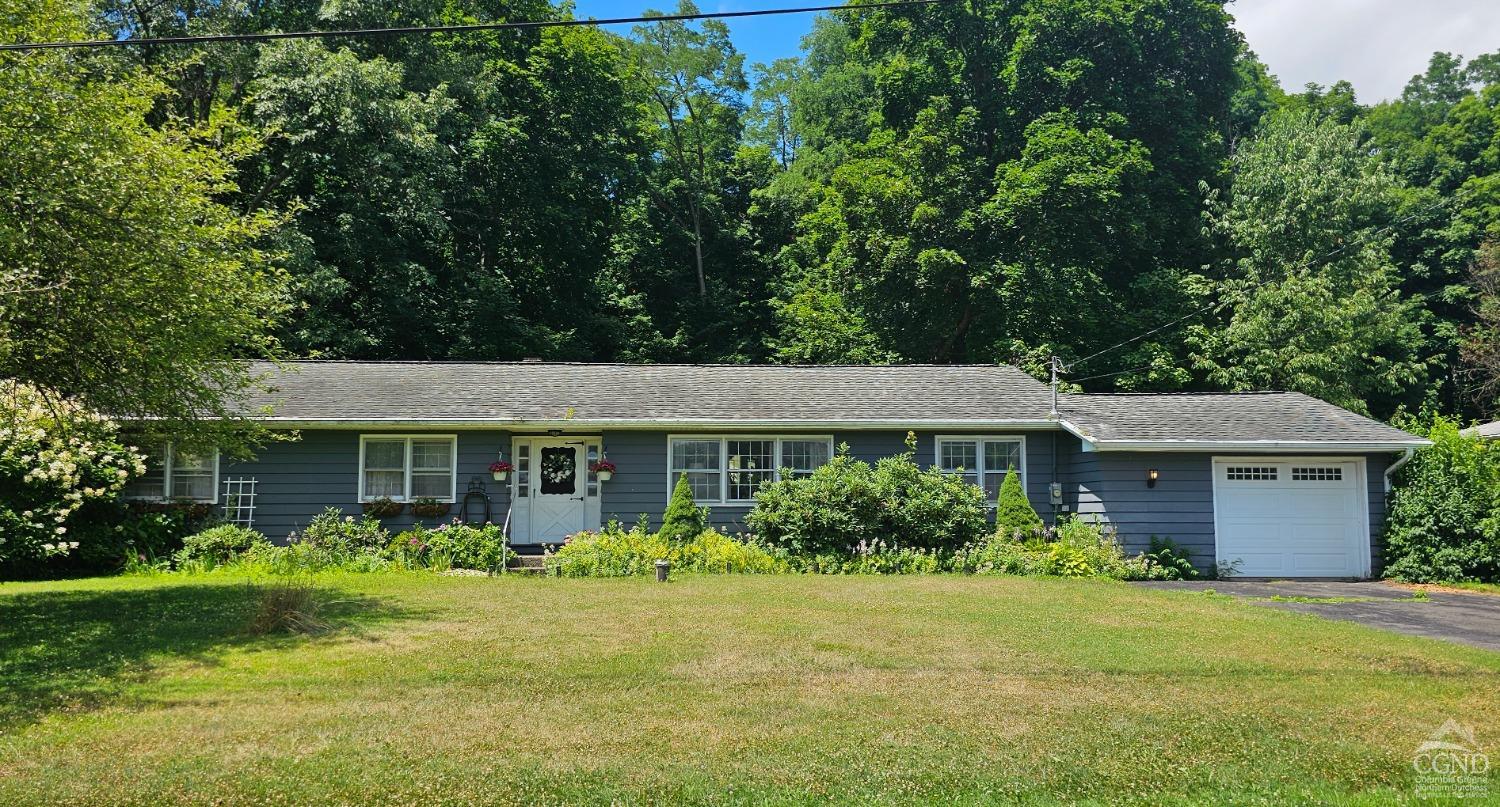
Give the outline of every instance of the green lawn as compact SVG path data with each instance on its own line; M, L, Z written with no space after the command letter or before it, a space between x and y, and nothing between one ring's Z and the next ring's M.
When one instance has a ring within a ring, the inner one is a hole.
M1466 582L1444 584L1453 587L1482 593L1493 594L1500 594L1500 584L1490 583Z
M1410 799L1413 750L1448 716L1479 728L1479 743L1500 748L1500 654L1377 631L1203 594L1154 591L1114 583L1002 578L699 577L672 582L352 575L321 578L335 628L320 636L255 638L244 632L256 595L243 581L167 578L0 585L0 803L367 803L944 801L1013 803L1136 801L1154 803L1331 801L1378 804Z

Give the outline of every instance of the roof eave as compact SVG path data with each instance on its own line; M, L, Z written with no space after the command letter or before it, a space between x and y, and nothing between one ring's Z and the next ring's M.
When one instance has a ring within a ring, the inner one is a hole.
M1228 451L1256 453L1294 451L1343 452L1367 453L1372 452L1397 452L1431 446L1433 441L1415 437L1409 440L1371 441L1223 441L1201 440L1090 440L1094 450L1116 452L1187 452Z
M711 418L578 418L556 419L462 418L297 418L263 417L254 419L267 427L275 429L365 429L418 428L535 430L566 429L656 430L673 428L744 429L921 430L949 429L960 430L987 429L1056 429L1058 424L1048 419L1002 419L948 420L921 419L879 420L853 419L828 420L764 419L730 420Z

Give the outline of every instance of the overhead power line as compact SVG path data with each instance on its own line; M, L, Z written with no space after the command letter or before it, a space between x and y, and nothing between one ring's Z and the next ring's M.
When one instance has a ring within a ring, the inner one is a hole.
M881 2L765 9L757 10L592 19L551 20L409 27L206 35L105 40L87 40L0 44L0 51L15 51L94 48L152 45L203 44L230 42L256 42L289 39L321 39L343 37L366 37L445 33L458 33L661 22L740 18L835 11L854 11L945 4L956 0L885 0Z
M1151 364L1128 369L1094 375L1073 379L1067 379L1072 383L1081 383L1085 381L1095 380L1148 370L1155 369L1157 365Z
M1309 259L1289 270L1288 275L1311 268L1316 264L1324 263L1352 247L1362 245L1377 236L1382 235L1398 226L1462 198L1462 192L1435 202L1371 232L1363 238L1348 242L1319 257ZM1214 300L1178 318L1102 349L1082 358L1066 363L1060 370L1065 373L1083 363L1173 327L1226 302L1221 300ZM1075 380L1080 381L1134 371L1122 371L1122 373L1112 373Z

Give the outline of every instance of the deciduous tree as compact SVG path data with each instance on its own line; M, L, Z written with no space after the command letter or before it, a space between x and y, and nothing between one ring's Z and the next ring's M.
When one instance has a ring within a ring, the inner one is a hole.
M45 395L68 399L82 409L140 421L193 438L245 428L235 401L254 381L242 359L272 357L279 353L272 331L284 308L283 279L259 245L277 223L271 214L238 212L222 200L237 191L229 157L216 146L221 131L171 119L154 126L148 119L166 87L134 68L86 62L63 50L0 53L0 213L0 276L7 293L0 295L0 378L23 381ZM0 41L72 39L85 37L84 21L67 2L6 2L0 5Z
M1418 302L1399 294L1399 276L1389 254L1392 237L1386 228L1397 207L1398 181L1362 147L1360 130L1311 111L1286 110L1271 117L1257 138L1233 156L1234 184L1228 196L1210 205L1210 227L1228 243L1235 257L1214 285L1223 305L1223 322L1193 329L1197 363L1217 386L1234 390L1275 389L1299 391L1359 411L1369 411L1373 402L1385 403L1425 377Z

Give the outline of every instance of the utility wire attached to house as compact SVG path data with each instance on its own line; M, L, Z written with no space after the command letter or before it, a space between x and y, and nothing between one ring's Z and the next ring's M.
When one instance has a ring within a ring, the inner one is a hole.
M1081 383L1085 381L1096 380L1106 378L1153 369L1157 365L1153 364L1149 364L1128 369L1098 374L1074 379L1069 379L1074 383Z
M202 44L229 42L253 42L292 39L317 39L341 37L365 37L444 33L458 33L662 22L759 17L764 16L838 11L857 11L946 4L957 0L885 0L881 2L780 8L754 10L592 19L551 20L485 23L455 25L286 32L267 32L126 39L62 41L0 44L0 51L26 51L151 45Z

